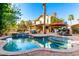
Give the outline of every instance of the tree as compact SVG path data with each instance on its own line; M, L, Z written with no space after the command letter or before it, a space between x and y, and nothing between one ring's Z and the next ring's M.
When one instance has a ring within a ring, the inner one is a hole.
M71 23L72 25L72 20L74 20L74 14L73 16L72 14L68 16L68 19ZM69 28L70 30L70 34L72 34L72 29L70 24Z
M23 32L27 31L27 21L22 20L18 25L18 31Z
M24 32L29 30L30 32L30 27L32 26L32 22L30 20L26 21L22 20L18 25L18 31L23 32Z
M32 24L32 21L30 19L27 23L29 24L27 25L29 30L29 34L30 33Z
M71 23L72 25L72 20L74 20L74 14L73 16L72 14L68 16L68 19Z
M44 35L45 33L45 26L46 14L46 3L43 3L44 15L44 19L43 30Z
M6 34L12 29L16 27L16 24L18 18L19 20L19 16L21 15L20 9L17 8L13 6L9 3L0 3L0 33L1 35Z
M62 22L65 20L61 18L62 19L59 19L53 16L51 16L51 23Z

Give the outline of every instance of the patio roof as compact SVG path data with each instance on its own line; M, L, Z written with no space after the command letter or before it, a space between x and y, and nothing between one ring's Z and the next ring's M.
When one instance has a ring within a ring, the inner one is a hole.
M67 25L63 23L65 22L57 22L55 23L51 23L50 26L65 26Z
M46 24L44 25L49 26L65 26L67 25L63 23L65 22L55 22L57 23ZM34 26L41 26L45 24L37 24L37 25Z

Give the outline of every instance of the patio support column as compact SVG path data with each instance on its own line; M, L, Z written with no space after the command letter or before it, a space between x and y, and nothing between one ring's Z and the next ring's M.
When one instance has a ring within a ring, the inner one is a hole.
M72 32L71 25L68 26L68 27L70 31L70 34L72 34Z
M49 29L51 33L51 25L49 28Z
M43 25L43 32L45 35L45 25Z
M70 26L70 34L72 34L72 30Z

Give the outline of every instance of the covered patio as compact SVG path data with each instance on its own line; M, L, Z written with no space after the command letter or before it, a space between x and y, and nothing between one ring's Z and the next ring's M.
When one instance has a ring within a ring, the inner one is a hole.
M55 22L57 23L45 24L45 32L45 33L49 33L54 32L54 29L57 29L63 27L67 27L67 24L64 24L64 22ZM31 26L31 29L35 29L37 33L43 33L43 26L44 24L37 24L39 25L35 25Z

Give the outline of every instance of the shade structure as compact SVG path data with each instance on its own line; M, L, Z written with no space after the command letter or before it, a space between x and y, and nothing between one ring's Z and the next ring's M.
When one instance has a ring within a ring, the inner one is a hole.
M49 24L52 26L65 26L67 25L61 22L57 22L59 23L55 23Z
M44 25L46 26L64 26L68 25L63 23L65 22L54 22L56 23L46 24ZM41 26L45 24L36 24L38 25L34 25L37 26Z

